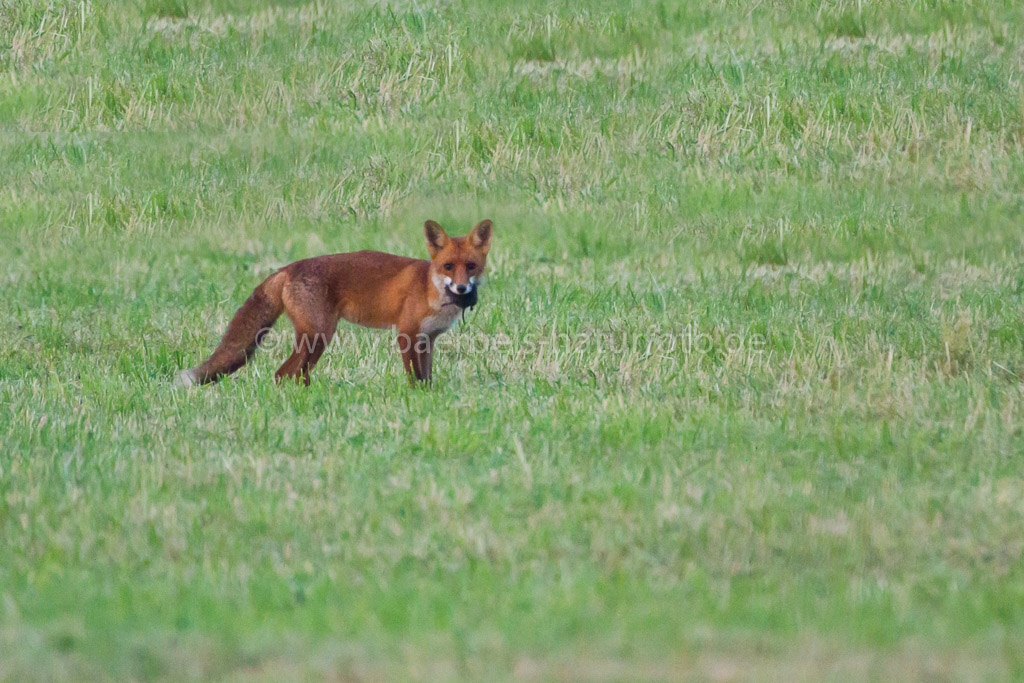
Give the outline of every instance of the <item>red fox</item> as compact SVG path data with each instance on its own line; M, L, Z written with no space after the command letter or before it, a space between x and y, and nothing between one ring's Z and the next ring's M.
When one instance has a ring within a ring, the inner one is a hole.
M466 237L449 237L439 224L428 219L424 226L430 261L373 251L364 251L323 256L301 260L280 269L261 283L236 313L216 350L204 363L178 374L175 384L188 386L213 382L239 369L249 360L282 311L287 314L295 328L295 350L276 372L276 379L288 378L309 385L310 373L332 339L340 319L368 327L397 330L400 351L406 373L417 380L430 381L435 339L454 324L460 312L477 302L477 289L482 285L493 228L492 220L482 220Z

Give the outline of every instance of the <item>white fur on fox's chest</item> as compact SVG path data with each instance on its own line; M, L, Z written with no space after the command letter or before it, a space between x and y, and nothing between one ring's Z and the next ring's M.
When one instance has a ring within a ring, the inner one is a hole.
M446 285L443 277L435 274L432 279L433 284L438 292L438 302L439 307L435 313L423 319L421 323L419 333L424 334L440 334L451 328L459 318L460 308L456 305L442 305Z
M447 305L441 307L440 311L423 319L421 323L419 332L422 334L440 334L450 329L458 320L461 310L458 305Z

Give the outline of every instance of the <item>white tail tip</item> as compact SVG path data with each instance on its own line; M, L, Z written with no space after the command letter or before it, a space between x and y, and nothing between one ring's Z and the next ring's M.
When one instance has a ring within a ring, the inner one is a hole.
M186 387L195 386L197 383L192 369L187 369L178 373L175 378L173 385L176 387Z

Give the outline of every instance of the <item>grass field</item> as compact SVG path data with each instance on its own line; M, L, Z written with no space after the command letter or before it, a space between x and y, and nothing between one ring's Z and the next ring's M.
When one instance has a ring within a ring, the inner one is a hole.
M0 600L0 679L164 678L547 679L1003 679L1024 676L1024 4L1008 1L680 2L628 0L270 4L245 0L0 0ZM344 326L307 389L273 384L281 347L216 387L172 388L173 374L209 354L236 308L272 269L306 256L368 248L424 257L423 220L434 218L458 235L486 216L495 219L495 243L479 308L442 341L430 391L408 387L387 333Z

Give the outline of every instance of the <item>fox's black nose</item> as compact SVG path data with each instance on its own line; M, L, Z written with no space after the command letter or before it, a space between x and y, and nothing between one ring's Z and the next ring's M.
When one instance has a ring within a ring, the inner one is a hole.
M470 288L466 285L456 285L456 290L458 294L462 294L466 293L469 289Z

